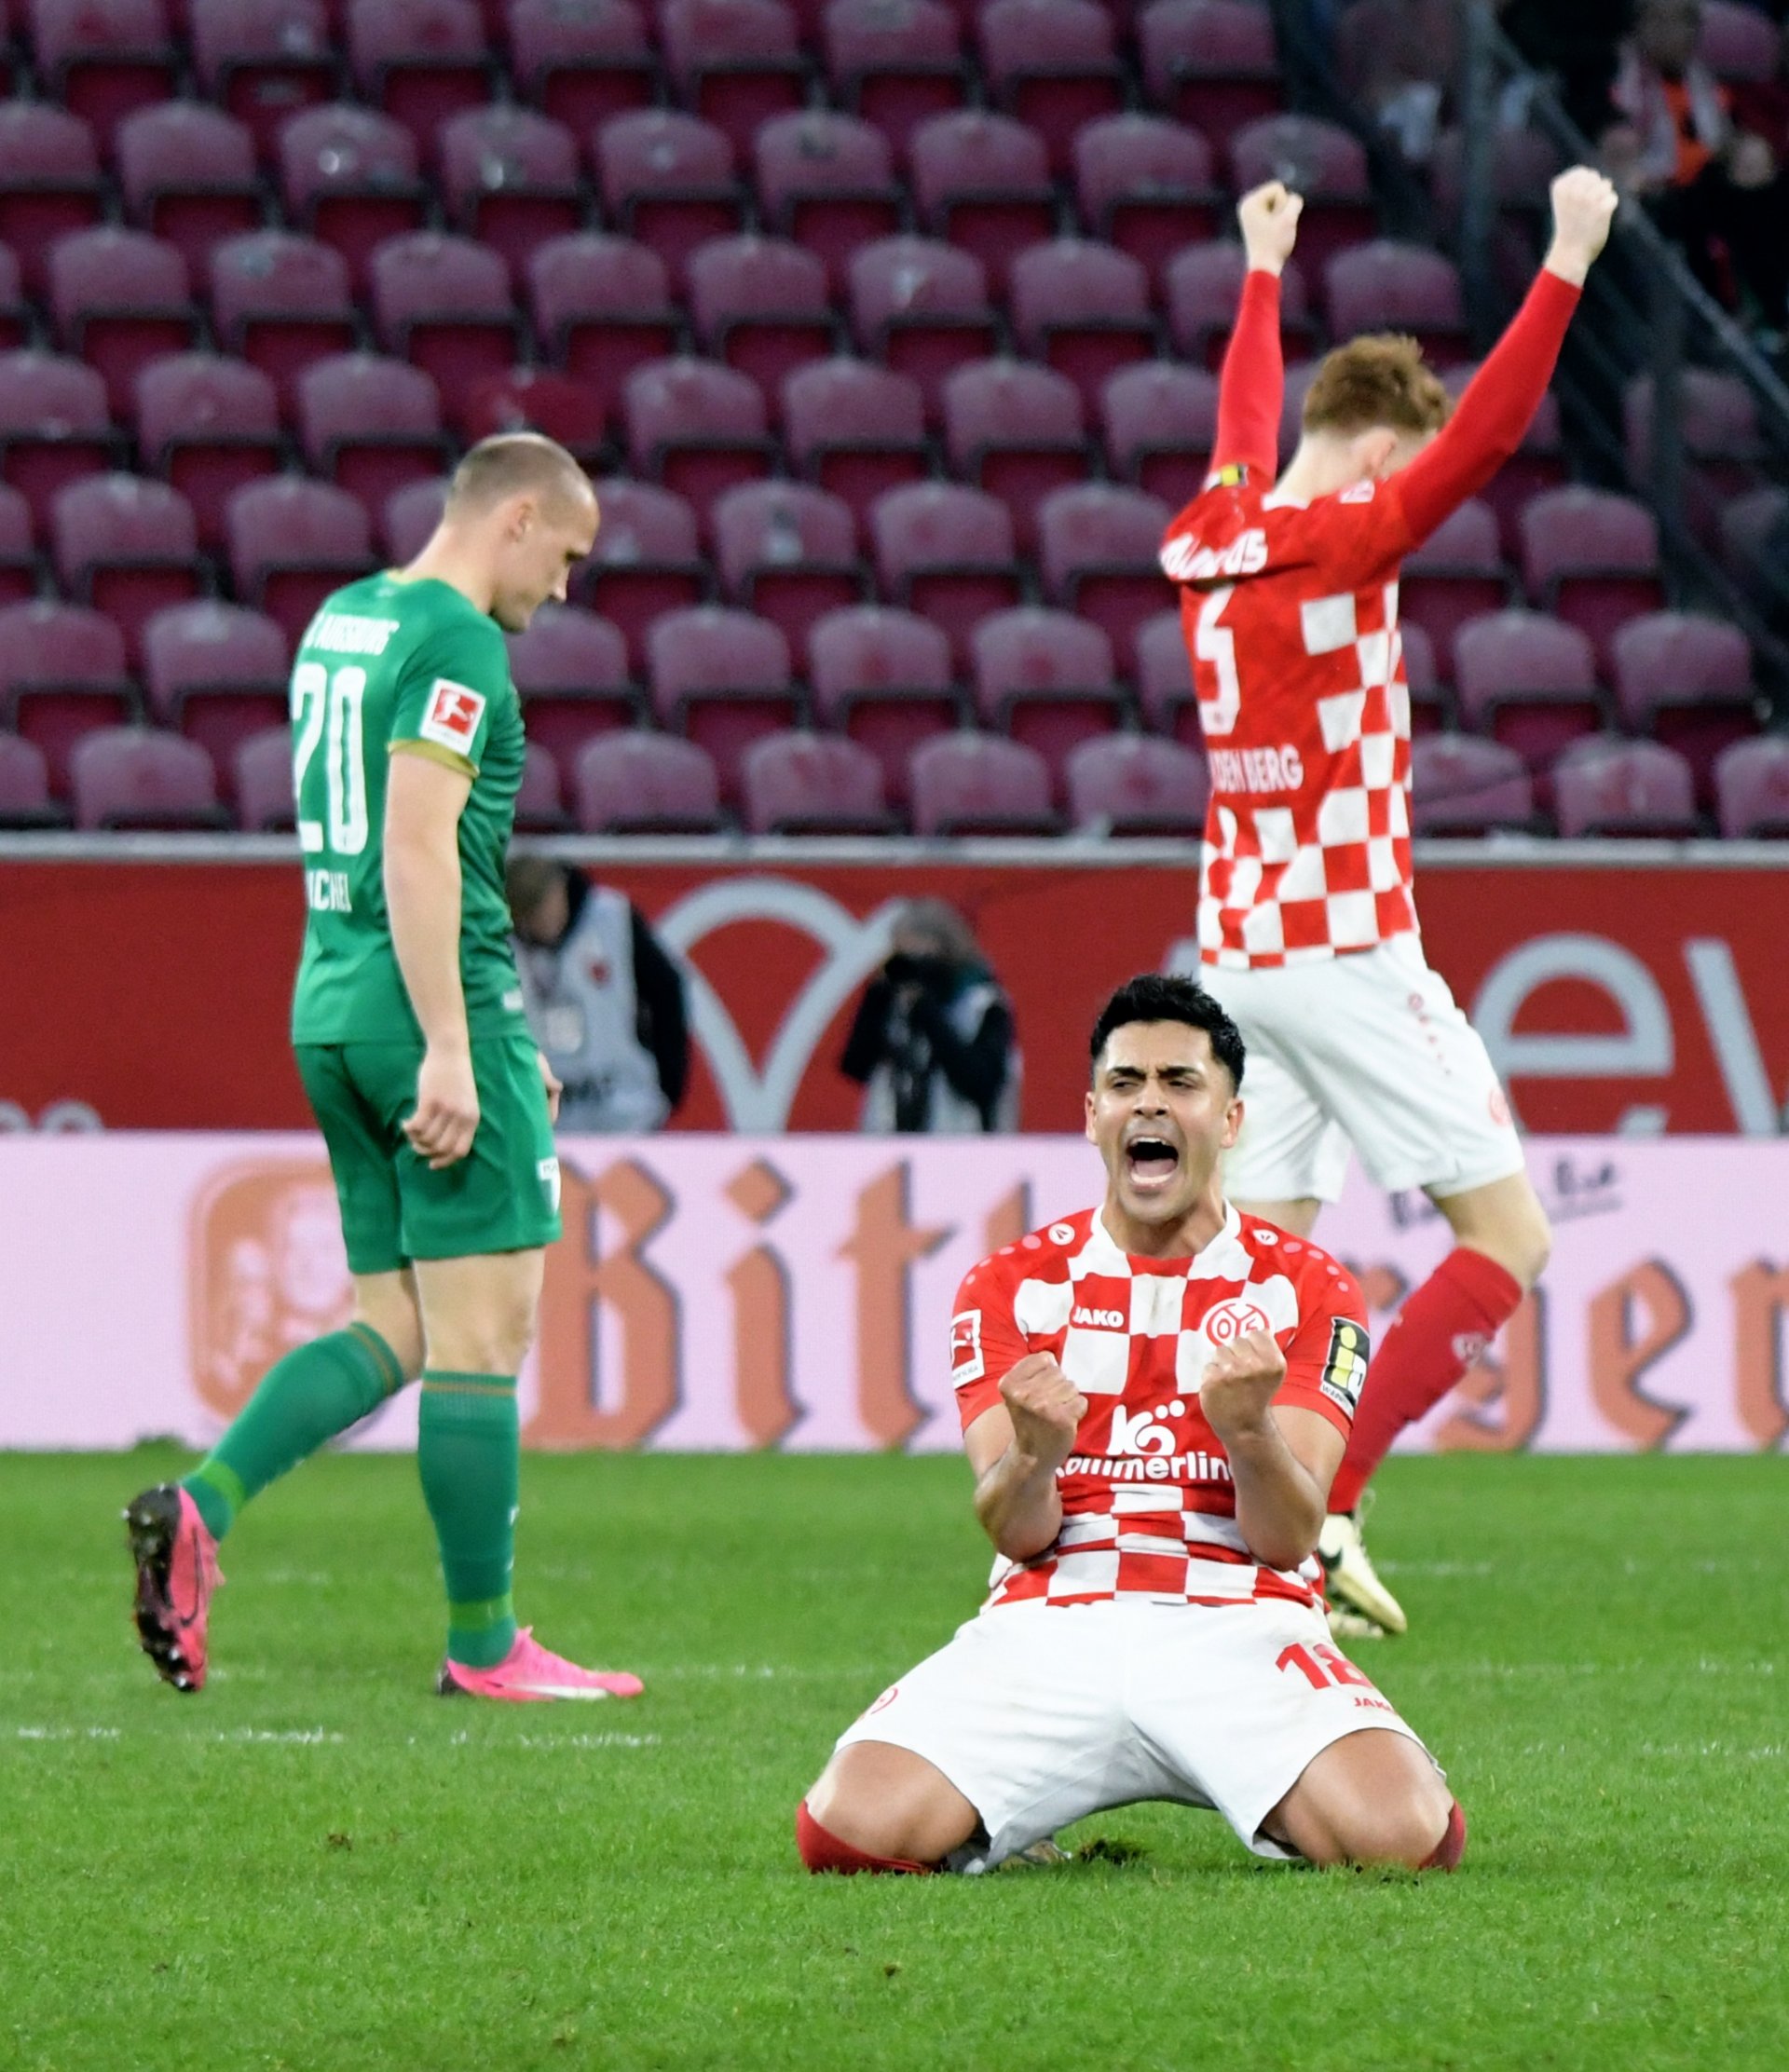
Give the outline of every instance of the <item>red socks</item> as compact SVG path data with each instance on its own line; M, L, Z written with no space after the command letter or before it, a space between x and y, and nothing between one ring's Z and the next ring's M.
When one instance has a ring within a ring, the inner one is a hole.
M1452 1806L1444 1835L1436 1847L1418 1868L1425 1871L1434 1869L1451 1873L1457 1867L1464 1855L1468 1837L1467 1820L1461 1807L1456 1800Z
M1353 1511L1363 1489L1401 1429L1421 1417L1454 1385L1520 1304L1524 1290L1504 1268L1482 1253L1458 1247L1404 1302L1372 1364L1345 1458L1328 1499L1331 1512Z
M813 1873L831 1872L849 1874L862 1872L930 1874L937 1866L907 1860L879 1858L864 1852L828 1832L811 1815L805 1800L797 1807L796 1827L798 1848L804 1865Z

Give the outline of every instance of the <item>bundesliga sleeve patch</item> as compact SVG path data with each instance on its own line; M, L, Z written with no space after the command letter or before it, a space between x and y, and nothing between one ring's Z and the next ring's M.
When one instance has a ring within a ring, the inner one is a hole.
M1370 1338L1364 1328L1351 1318L1332 1318L1332 1330L1320 1382L1321 1391L1351 1416L1356 1410L1368 1370Z
M486 705L485 694L444 678L433 683L419 729L419 738L470 757Z
M962 1386L982 1378L985 1372L985 1360L981 1344L981 1311L972 1310L953 1315L950 1328L951 1378L954 1386Z

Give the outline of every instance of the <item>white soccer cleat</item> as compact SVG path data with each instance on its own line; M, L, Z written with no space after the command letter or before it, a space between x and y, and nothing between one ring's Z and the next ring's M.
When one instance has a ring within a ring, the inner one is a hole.
M1332 1606L1327 1612L1327 1624L1332 1639L1341 1642L1367 1640L1379 1640L1388 1637L1386 1629L1376 1621L1341 1606Z
M1359 1512L1330 1514L1325 1520L1317 1550L1324 1572L1326 1594L1341 1609L1360 1615L1389 1633L1401 1634L1407 1630L1406 1614L1378 1575L1366 1550L1360 1531Z

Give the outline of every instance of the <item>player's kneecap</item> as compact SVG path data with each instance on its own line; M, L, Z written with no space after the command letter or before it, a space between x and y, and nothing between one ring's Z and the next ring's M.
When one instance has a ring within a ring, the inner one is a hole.
M1451 1872L1457 1868L1464 1855L1468 1839L1468 1824L1462 1808L1456 1800L1451 1804L1446 1829L1441 1841L1418 1868L1425 1871L1431 1869Z
M800 1859L811 1873L868 1873L928 1874L937 1867L913 1861L877 1857L858 1849L827 1831L813 1817L804 1799L799 1806L796 1818L796 1836Z

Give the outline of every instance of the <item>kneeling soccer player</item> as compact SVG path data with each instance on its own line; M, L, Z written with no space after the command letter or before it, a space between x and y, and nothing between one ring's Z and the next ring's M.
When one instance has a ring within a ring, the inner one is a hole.
M296 812L308 912L292 1023L299 1072L328 1147L355 1294L349 1323L280 1358L205 1462L181 1483L143 1491L127 1508L140 1641L164 1679L184 1692L203 1687L217 1544L258 1491L421 1374L418 1464L450 1602L440 1692L516 1701L635 1696L638 1678L585 1670L545 1650L514 1619L510 1586L518 1486L517 1370L533 1333L547 1245L561 1232L552 1122L558 1088L528 1033L510 935L503 866L525 763L524 726L502 635L522 629L592 548L599 518L593 487L568 451L525 432L474 445L451 478L441 525L414 563L353 583L326 599L301 641L292 688Z
M1094 1028L1086 1127L1109 1175L1103 1206L1059 1220L982 1262L964 1280L951 1324L953 1371L980 1520L1001 1556L983 1610L850 1725L796 1817L799 1853L811 1871L985 1871L1096 1810L1149 1798L1216 1808L1259 1856L1452 1870L1465 1850L1466 1820L1424 1746L1371 1682L1330 1643L1314 1552L1366 1369L1368 1343L1361 1291L1326 1252L1225 1204L1218 1163L1240 1127L1244 1043L1222 1007L1187 978L1146 976L1114 994Z

